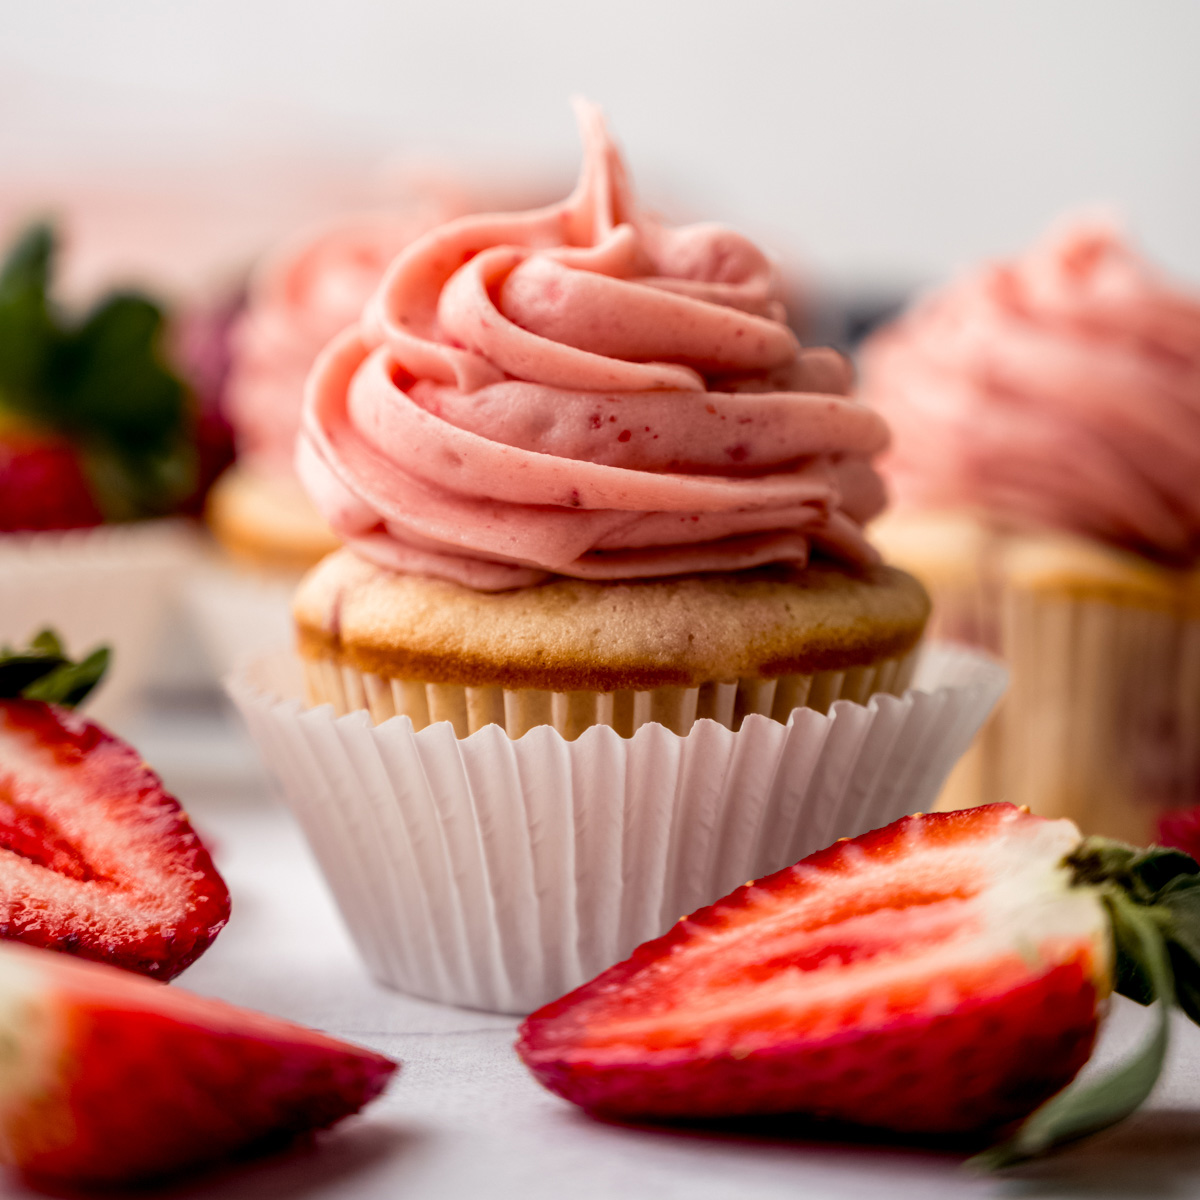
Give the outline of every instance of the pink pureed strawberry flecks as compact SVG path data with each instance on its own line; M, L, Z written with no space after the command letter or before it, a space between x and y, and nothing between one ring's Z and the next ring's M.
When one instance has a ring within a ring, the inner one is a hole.
M784 323L777 269L749 240L713 224L669 229L636 207L621 159L596 108L579 105L586 154L580 182L567 201L528 213L468 217L443 225L418 240L394 261L360 322L328 346L310 376L296 462L302 478L330 525L362 555L393 569L434 575L488 591L523 586L552 574L604 579L735 569L773 562L805 563L812 545L847 561L873 560L861 526L884 506L883 488L869 461L888 441L881 417L847 397L850 369L832 350L803 350Z

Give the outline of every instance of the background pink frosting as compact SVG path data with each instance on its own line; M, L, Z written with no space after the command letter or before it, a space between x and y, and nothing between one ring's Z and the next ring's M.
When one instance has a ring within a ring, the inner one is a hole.
M309 378L296 466L317 505L337 532L361 554L394 569L440 576L488 591L521 586L555 574L603 580L734 569L782 561L804 564L811 545L855 563L874 559L861 525L883 507L883 486L868 462L888 441L881 417L846 397L849 367L833 350L802 350L785 323L777 270L748 240L713 224L668 229L636 208L621 161L597 109L579 105L586 153L580 181L567 201L529 213L464 217L422 236L393 263L359 323L326 348Z
M863 354L863 398L885 415L894 430L893 446L880 463L902 506L974 505L1007 522L1056 527L1090 535L1168 562L1187 564L1200 559L1200 298L1171 287L1128 247L1110 224L1084 219L1056 233L1014 262L988 266L933 294L869 342Z
M233 358L226 401L227 412L235 429L239 453L257 472L291 476L305 381L316 357L331 338L356 321L389 264L403 248L437 222L430 214L382 212L355 215L330 222L290 242L264 262L253 277L245 308L232 333Z

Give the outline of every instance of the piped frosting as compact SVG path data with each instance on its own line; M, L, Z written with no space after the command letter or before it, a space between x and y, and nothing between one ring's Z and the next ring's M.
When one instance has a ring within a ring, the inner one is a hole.
M810 546L852 563L875 560L861 528L884 504L883 488L869 461L888 442L880 416L848 397L850 368L835 351L802 349L784 322L778 271L749 240L714 224L667 228L639 208L598 109L579 105L586 154L579 184L567 201L527 213L467 217L438 227L399 254L358 322L330 344L309 377L297 462L302 479L331 525L360 555L395 570L432 575L487 591L522 586L555 574L587 579L625 579L808 561Z

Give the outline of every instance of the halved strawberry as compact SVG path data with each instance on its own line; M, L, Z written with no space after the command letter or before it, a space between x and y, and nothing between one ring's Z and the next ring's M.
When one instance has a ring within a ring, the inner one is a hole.
M65 659L53 638L43 634L40 643L21 653L0 652L0 698L0 716L0 936L97 960L161 979L171 979L202 954L230 917L229 891L179 805L134 749L85 718L35 695L76 702L103 670L102 652L77 665Z
M3 1088L0 1092L0 1158L36 1182L107 1187L144 1182L222 1160L232 1154L333 1125L380 1094L398 1065L384 1056L285 1021L164 986L109 968L11 944L0 946L0 1039L4 1044Z
M1189 940L1200 895L1196 862L1173 851L1143 851L1081 836L1071 821L1047 821L1006 804L959 812L914 816L815 854L694 914L593 981L533 1014L521 1028L518 1053L544 1086L595 1113L628 1119L668 1120L788 1113L912 1134L993 1134L1026 1116L1070 1082L1092 1052L1103 999L1115 985L1143 1003L1175 995L1167 955L1181 980L1200 978ZM1057 1098L996 1161L1009 1161L1117 1119L1148 1094L1166 1051L1165 1015L1138 1069L1097 1104Z

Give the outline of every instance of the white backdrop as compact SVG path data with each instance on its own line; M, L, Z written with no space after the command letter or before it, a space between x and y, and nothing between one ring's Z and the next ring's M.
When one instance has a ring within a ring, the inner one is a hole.
M1063 209L1102 200L1122 210L1139 239L1165 265L1200 282L1200 2L1186 0L608 0L603 4L527 0L0 0L0 187L32 169L113 163L213 164L232 153L289 155L316 149L362 161L388 152L546 167L568 181L578 152L566 96L579 90L604 104L645 195L675 198L682 212L731 222L842 284L899 285L937 276L957 263L1018 247Z

